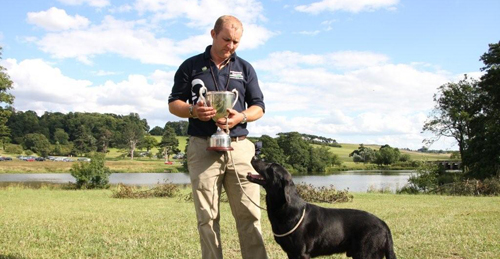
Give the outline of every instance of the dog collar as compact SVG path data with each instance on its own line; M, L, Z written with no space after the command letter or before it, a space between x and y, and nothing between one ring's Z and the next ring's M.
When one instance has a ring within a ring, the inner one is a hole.
M291 234L292 233L297 229L302 222L305 216L305 206L301 217L299 221L294 228L286 233L282 234L277 234L273 232L273 235L276 237L284 237Z

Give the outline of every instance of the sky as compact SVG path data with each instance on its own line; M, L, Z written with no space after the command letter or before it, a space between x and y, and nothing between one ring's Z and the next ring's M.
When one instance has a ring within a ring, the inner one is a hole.
M462 79L465 74L479 79L483 64L478 58L488 50L488 45L500 41L500 0L319 0L308 1L206 0L15 0L2 1L0 12L0 44L3 48L0 64L14 83L11 93L15 96L14 108L19 111L34 110L40 116L45 112L93 112L123 114L137 113L148 121L150 128L181 119L169 113L167 100L173 84L173 76L183 60L202 52L212 42L210 31L219 15L229 14L239 17L245 30L236 54L252 64L256 70L266 105L265 115L259 120L248 124L250 136L268 135L274 137L277 133L294 131L336 139L339 143L388 144L392 147L418 149L424 146L423 140L434 136L421 130L435 105L433 98L439 86ZM455 139L441 138L428 148L438 150L458 150Z

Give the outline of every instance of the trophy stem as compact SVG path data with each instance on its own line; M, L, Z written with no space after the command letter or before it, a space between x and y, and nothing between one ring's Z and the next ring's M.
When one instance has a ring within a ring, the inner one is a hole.
M224 116L226 117L226 129L224 129L218 128L216 133L211 136L210 140L210 144L208 148L205 150L214 151L230 151L234 150L231 146L231 139L228 133L229 133L228 124L228 116Z

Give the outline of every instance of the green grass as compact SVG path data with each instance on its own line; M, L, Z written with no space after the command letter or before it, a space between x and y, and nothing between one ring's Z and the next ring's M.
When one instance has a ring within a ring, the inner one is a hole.
M74 190L26 189L15 187L0 189L0 258L201 258L193 204L176 198L130 199L113 199L111 190ZM320 204L329 207L345 207L367 210L385 220L392 230L395 247L398 258L496 258L500 253L500 222L497 217L500 213L500 197L457 197L424 195L364 194L355 193L353 202L333 205ZM225 258L240 258L238 241L233 219L227 203L221 203L221 231ZM287 258L273 239L269 222L264 210L262 226L266 245L270 258ZM346 258L343 254L324 258ZM183 194L190 192L184 188Z

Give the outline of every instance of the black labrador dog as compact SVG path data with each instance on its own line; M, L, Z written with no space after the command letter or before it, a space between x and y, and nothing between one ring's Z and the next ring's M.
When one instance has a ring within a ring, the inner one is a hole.
M289 258L297 258L306 259L319 256L346 252L347 256L356 259L377 259L385 257L389 259L395 259L392 236L389 228L384 221L367 212L353 209L341 209L323 208L306 202L300 197L292 180L291 174L279 164L273 163L267 163L254 157L252 164L258 175L248 173L247 179L252 182L263 186L266 191L267 212L276 241L287 254Z

